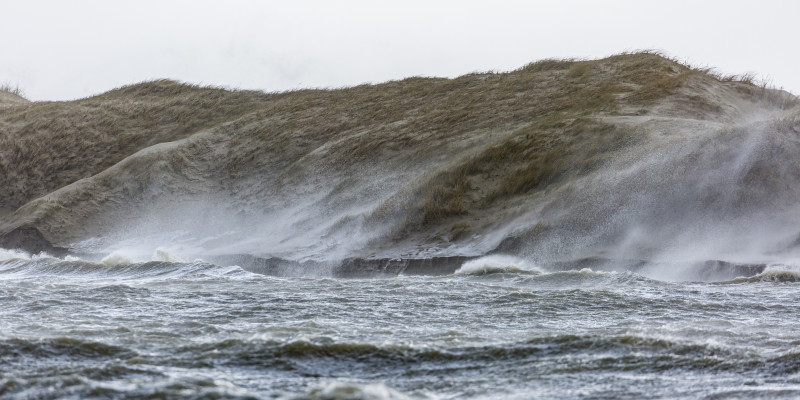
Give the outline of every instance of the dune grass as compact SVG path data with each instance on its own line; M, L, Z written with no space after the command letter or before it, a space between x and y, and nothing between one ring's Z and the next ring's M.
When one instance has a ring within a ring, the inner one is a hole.
M259 179L270 182L257 195L272 196L302 179L325 181L335 176L367 173L378 164L428 171L367 216L369 222L401 221L400 231L446 223L455 238L469 234L468 216L474 211L493 207L507 199L541 190L601 166L613 152L636 141L630 132L599 122L599 118L631 109L646 112L653 105L685 104L697 118L715 118L724 111L694 88L700 85L724 85L755 103L761 101L787 109L798 105L797 97L754 82L752 76L727 77L681 63L654 52L615 55L601 60L542 60L506 73L475 73L452 79L417 77L377 84L335 89L266 93L209 88L162 80L118 88L107 93L71 102L37 102L0 111L0 187L0 208L14 208L79 179L97 174L137 151L158 143L179 140L204 131L214 133L208 144L216 150L197 149L196 154L210 154L213 171L227 185ZM307 163L315 163L315 178L308 175Z
M441 168L420 178L412 187L381 205L367 220L385 224L387 219L403 220L393 234L398 238L421 227L443 224L458 224L459 236L469 232L469 214L503 203L506 199L541 190L595 170L611 159L615 152L638 142L639 138L630 130L600 122L594 116L614 114L624 105L641 107L654 104L675 95L676 112L683 112L690 117L713 118L723 112L720 105L690 89L694 85L721 83L749 88L750 92L743 92L752 102L765 101L773 105L778 103L761 92L784 99L779 91L754 85L744 77L721 77L709 70L681 64L653 53L638 54L624 54L601 60L586 61L570 60L546 60L528 65L507 76L490 76L483 79L509 79L526 88L518 100L524 107L508 111L503 115L513 115L517 121L528 121L505 139L486 148L475 152L456 164ZM525 95L535 91L536 102L525 103ZM791 96L780 106L788 108L796 98ZM453 120L462 121L469 119L470 114L462 114ZM492 119L483 113L478 120ZM509 84L502 92L514 91Z
M8 82L3 82L5 83L0 83L0 92L4 92L18 96L24 98L25 94L24 90L17 84L12 84Z
M98 96L73 102L44 102L8 110L0 116L4 128L0 140L0 172L4 172L7 190L0 194L0 204L13 208L83 177L94 175L141 149L159 143L180 139L203 129L209 128L252 111L259 105L263 94L244 92L230 92L213 89L204 89L167 81L156 81L117 90Z

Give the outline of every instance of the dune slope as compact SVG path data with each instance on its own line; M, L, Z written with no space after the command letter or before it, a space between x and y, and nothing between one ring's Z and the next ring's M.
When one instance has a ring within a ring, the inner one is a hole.
M184 255L253 254L299 260L326 260L350 257L395 257L472 256L498 251L545 259L597 256L656 259L666 253L710 258L722 253L744 258L794 249L800 230L796 215L800 183L800 102L792 94L755 85L747 79L725 78L648 52L590 61L544 60L507 73L476 73L453 79L419 78L333 90L309 90L272 94L196 87L169 81L146 82L78 101L58 103L5 103L0 109L0 188L0 235L33 228L52 244L82 252L105 252L128 247L147 254L164 245Z

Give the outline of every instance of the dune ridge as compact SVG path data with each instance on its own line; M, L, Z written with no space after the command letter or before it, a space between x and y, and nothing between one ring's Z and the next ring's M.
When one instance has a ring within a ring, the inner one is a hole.
M795 250L800 234L795 215L800 185L800 100L792 94L753 83L751 76L727 77L683 64L656 53L622 54L598 60L543 60L506 73L475 73L452 79L418 78L339 89L268 93L208 88L162 80L128 86L85 99L67 102L0 102L0 210L0 236L7 238L20 230L37 231L44 243L77 252L105 251L135 243L147 252L166 243L185 254L252 254L300 261L354 258L425 258L445 256L472 257L498 251L549 260L598 256L655 260L678 251L699 259L720 259L722 253L739 260Z

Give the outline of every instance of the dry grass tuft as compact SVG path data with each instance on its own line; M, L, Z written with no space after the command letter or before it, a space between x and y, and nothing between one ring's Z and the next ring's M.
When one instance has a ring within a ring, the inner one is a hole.
M16 96L23 97L25 96L24 91L18 84L13 84L6 82L1 84L0 85L0 92L4 92L12 94Z

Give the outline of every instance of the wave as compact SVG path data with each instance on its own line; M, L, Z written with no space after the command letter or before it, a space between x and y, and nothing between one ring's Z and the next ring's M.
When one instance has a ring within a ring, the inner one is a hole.
M18 258L6 260L0 260L0 276L9 277L44 277L108 279L107 278L121 279L201 279L232 278L250 278L257 275L250 273L235 265L223 267L200 261L188 263L153 261L138 263L125 262L111 263L106 259L101 262L94 262L73 258L62 259L49 257L41 258Z
M800 268L781 264L767 266L763 272L749 277L740 277L719 283L726 284L762 283L795 283L800 282Z
M599 270L582 266L588 264L582 260L572 263L549 263L540 264L516 257L504 255L492 255L465 262L459 269L454 272L454 276L471 276L491 278L495 276L502 276L504 280L509 276L521 283L549 287L557 287L618 286L631 285L635 286L646 285L660 285L665 283L659 280L650 278L637 272L622 268L618 271L610 268L608 263L594 264ZM613 264L617 265L628 265L626 264Z
M448 256L413 259L409 258L384 259L350 258L339 261L297 261L273 257L262 257L246 254L212 255L188 262L179 254L165 247L158 247L150 253L130 250L114 250L104 256L86 255L87 260L71 255L59 258L43 253L32 255L23 251L0 249L0 272L9 271L12 264L25 265L31 263L36 269L53 274L86 273L106 266L105 273L135 275L134 270L147 275L179 271L194 272L199 268L223 268L237 267L250 273L270 276L303 278L316 277L355 278L378 278L421 275L430 276L476 276L502 274L525 276L555 276L547 279L585 279L589 275L604 276L608 273L620 273L619 279L624 283L641 278L659 281L745 282L768 281L793 282L799 280L797 274L785 266L774 265L768 269L766 264L746 264L714 260L695 262L649 262L641 260L619 260L600 257L592 257L563 261L536 262L515 256L498 254L483 256ZM556 275L560 273L571 273L580 275Z
M373 343L341 342L325 337L287 341L254 339L234 339L188 344L155 352L142 352L96 341L68 338L0 340L0 368L9 373L0 378L0 387L10 394L36 387L70 386L76 397L90 397L100 386L108 390L103 397L183 397L178 389L209 390L214 398L228 398L255 394L208 375L209 371L258 371L259 378L274 377L287 381L291 378L317 377L310 388L295 387L283 398L300 399L405 399L407 395L378 382L401 377L438 377L444 374L452 379L472 379L476 370L486 370L491 378L499 377L496 373L513 369L521 376L550 376L592 373L682 373L693 370L698 373L749 374L783 378L800 370L800 356L795 352L757 354L717 345L706 341L678 340L669 337L621 333L609 335L587 334L558 334L484 345L446 346L420 346L407 343ZM109 386L101 383L107 380L141 381L142 385ZM47 377L35 382L25 382L29 376ZM75 381L76 372L88 379ZM177 376L165 371L185 371ZM64 370L65 361L73 366Z
M9 363L18 358L43 358L50 359L58 357L65 357L72 360L87 359L101 359L129 357L136 356L135 352L118 346L72 338L62 337L35 340L11 339L0 341L0 354L4 355L2 362Z
M136 254L137 252L126 250L116 250L112 251L106 256L102 258L100 262L105 265L131 264L135 262L143 262L152 261L176 263L183 263L187 261L170 249L163 247L156 247L150 256L143 256L140 254Z
M0 248L0 262L27 260L50 259L57 258L44 252L36 254L31 254L22 250L14 249L8 249ZM67 258L71 258L75 258L67 255Z
M341 342L328 338L305 339L288 341L235 339L184 346L175 350L185 366L187 360L194 360L195 365L205 365L210 362L232 366L270 366L291 371L308 369L307 373L324 375L329 372L344 368L351 371L373 371L380 368L401 369L413 368L425 364L446 364L461 365L466 368L472 365L484 365L547 357L559 357L564 355L591 354L624 355L633 352L641 353L643 360L650 356L666 355L682 357L684 362L719 355L723 350L704 343L680 342L663 338L628 335L604 336L563 334L535 338L522 341L471 346L447 347L416 346L404 343L385 343L381 344ZM627 362L620 358L619 363ZM314 363L306 362L314 359ZM683 367L676 364L675 368Z
M623 283L645 280L651 282L684 282L688 281L711 282L727 281L744 277L758 276L769 269L765 263L741 263L718 260L710 260L691 262L671 262L605 258L596 256L563 261L543 261L535 263L514 257L499 255L476 258L465 263L454 273L459 274L484 275L498 273L511 273L540 275L539 279L584 279L607 278L612 277ZM769 272L765 277L770 277Z
M50 360L61 357L73 360L99 360L114 359L129 362L133 365L181 365L185 367L197 367L203 365L258 366L295 370L301 364L306 367L323 369L336 367L323 361L328 359L337 363L368 364L375 363L387 367L412 368L423 363L446 364L462 362L489 363L534 358L540 359L568 355L606 355L622 363L628 362L626 355L634 353L641 355L641 362L652 356L666 355L704 362L714 359L721 363L741 361L740 367L752 367L749 358L755 357L765 362L800 369L800 353L794 351L765 357L717 346L706 341L694 342L657 335L624 334L610 335L580 334L558 334L535 337L525 340L480 345L449 347L421 346L405 343L385 343L379 344L337 341L327 337L288 340L258 339L231 339L191 344L173 348L169 353L155 354L139 353L135 350L112 344L68 337L33 339L16 338L0 340L0 352L5 355L0 361L0 365L7 365L32 359ZM298 365L292 365L288 360L302 360ZM306 363L310 359L316 359L319 363ZM676 364L672 367L677 369L687 367Z
M490 255L466 262L458 269L453 273L456 275L483 275L499 273L514 273L539 274L543 272L534 264L526 260L512 256L502 255Z
M272 340L240 340L236 339L179 348L172 363L191 368L212 365L230 368L254 368L304 376L370 379L387 379L398 376L434 374L444 369L453 378L478 369L491 369L496 367L524 369L526 374L581 374L585 373L636 370L645 373L700 371L707 373L751 373L755 371L778 376L787 372L800 370L800 358L792 355L772 355L748 353L704 341L678 340L670 337L627 334L606 335L586 334L558 334L519 341L466 346L417 346L406 343L385 343L379 344L343 342L322 338L281 342Z
M310 389L304 394L292 396L284 397L284 399L299 400L401 400L406 400L411 398L381 383L363 384L352 382L332 382L325 385L317 386Z

